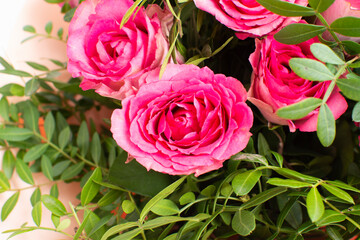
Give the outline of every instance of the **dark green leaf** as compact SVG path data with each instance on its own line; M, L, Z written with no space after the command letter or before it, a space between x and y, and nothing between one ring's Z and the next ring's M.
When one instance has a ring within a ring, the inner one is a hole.
M71 131L69 127L64 128L61 132L60 132L58 141L59 143L59 147L62 149L64 149L66 145L68 145L70 141L71 137Z
M39 187L37 188L36 188L31 196L30 201L32 206L33 206L40 201L41 201L41 191Z
M315 57L319 60L323 62L332 64L341 65L345 64L345 63L331 48L324 44L320 43L313 43L310 47L311 51ZM316 0L319 1L321 0ZM330 0L332 1L334 0Z
M96 132L95 132L92 138L91 145L91 154L92 158L96 164L99 164L101 156L101 144L99 134Z
M343 94L348 98L352 100L359 101L360 101L360 77L353 73L351 73L347 75L347 78L343 79L341 78L336 81L337 86L338 86Z
M110 220L113 216L109 215L108 215L104 217L99 221L97 222L88 234L89 237L92 237L92 235L105 226Z
M120 191L114 190L109 190L98 202L99 207L106 206L112 203L117 199L120 197L121 193ZM126 201L125 199L124 201Z
M84 205L85 205L91 202L91 201L97 194L100 188L100 185L96 184L98 183L93 182L93 179L98 181L102 181L102 175L101 170L100 168L96 168L84 186L81 193L81 204Z
M317 135L320 141L323 146L328 147L331 145L335 138L335 120L333 114L327 104L323 104L320 108L318 119L317 130Z
M18 70L12 69L3 69L5 70L0 70L0 74L1 73L17 76L22 77L32 77L32 75L26 72Z
M50 195L42 195L42 202L46 208L52 212L52 214L59 216L63 216L67 214L67 212L65 206L56 198Z
M13 154L10 150L6 150L4 153L2 163L2 169L6 177L9 179L11 178L15 167L15 158Z
M312 184L300 181L289 179L271 178L266 182L269 184L277 186L281 186L285 187L296 188L311 187L312 185Z
M2 97L0 101L0 116L4 119L2 120L9 121L10 117L9 119L9 107L10 109L9 103L6 97Z
M55 120L51 112L48 112L48 113L45 118L44 125L44 127L47 139L48 139L50 142L55 131Z
M65 66L63 62L53 59L50 59L51 62L60 67L65 68Z
M279 0L256 0L256 1L270 11L279 15L290 17L299 16L310 16L315 15L315 11L313 9L299 5Z
M40 114L37 108L32 102L28 101L24 104L24 123L25 127L35 131L38 132L39 132L39 126L38 126Z
M316 222L317 221L321 218L324 213L325 208L324 205L323 201L320 194L317 189L318 188L313 187L309 192L307 195L306 202L307 211L310 218L312 222Z
M76 164L71 166L65 170L62 174L60 178L63 180L68 180L73 178L79 174L83 169L85 164L83 163L85 162L80 162Z
M33 179L31 171L28 165L21 160L22 159L17 159L16 162L16 171L20 178L25 182L29 184L33 185L35 184Z
M347 17L344 17L335 19L335 20L330 26L331 30L332 30L343 35L353 37L360 37L360 18L354 17L349 17L351 16Z
M309 97L297 103L289 105L290 106L283 107L277 110L276 114L281 117L287 119L294 119L292 120L300 119L306 116L311 112L321 105L322 101L322 100L317 98Z
M247 209L252 207L257 206L261 204L278 195L287 191L287 188L283 187L275 187L264 191L251 198L250 200L245 203L241 205L241 209Z
M326 184L321 184L321 186L325 188L327 190L332 194L337 197L351 204L355 204L355 203L352 197L346 192L335 186L328 184L324 183Z
M100 240L105 233L105 227L98 226L98 224L101 220L93 211L87 210L85 212L85 218L87 218L87 222L84 225L85 232L90 236L90 232L93 232L91 238L91 239L98 240L96 239ZM93 229L97 226L97 230ZM80 226L79 229L80 231ZM93 231L94 230L96 231Z
M75 12L76 8L74 8L66 12L66 14L64 16L64 21L66 22L70 22Z
M322 63L318 61L312 59L302 58L293 58L289 60L289 65L294 72L299 76L302 78L307 79L313 81L326 81L331 80L335 77L334 76L330 70Z
M40 85L38 78L32 78L32 79L27 82L26 81L24 92L25 96L31 96L33 94L39 89Z
M235 193L240 196L248 194L252 189L261 177L262 173L261 171L251 170L252 171L247 171L243 173L241 173L235 176L232 182L232 186Z
M83 157L84 156L87 154L89 146L89 134L87 125L86 121L83 121L80 126L77 137L77 145L80 149L80 153Z
M326 228L326 232L332 240L343 240L343 239L340 233L335 227L331 226L327 226Z
M299 197L290 197L290 198L284 194L282 195L278 195L277 198L278 203L280 211L280 213L278 216L277 221L276 223L277 227L281 227L285 219L294 229L296 229L300 226L303 221L303 216L301 206L298 202Z
M36 30L33 26L29 25L25 25L23 28L24 31L32 33L36 33Z
M323 12L331 6L334 1L335 0L309 0L309 3L310 5L316 12L321 13Z
M208 186L200 192L201 195L209 197L213 196L215 191L216 191L216 187L214 185L210 185Z
M71 163L70 160L66 160L59 162L55 164L52 168L53 173L53 177L56 177L63 173L63 172L70 164Z
M31 161L33 161L39 158L44 154L48 147L48 144L38 144L29 149L30 150L26 152L23 159L24 162L27 163Z
M168 199L162 199L156 203L151 209L152 212L158 215L163 216L167 216L174 215L179 213L179 209L176 204L172 201Z
M49 21L45 26L45 30L48 35L50 35L52 31L53 27L53 25L51 21Z
M4 204L1 210L1 221L4 221L8 216L11 212L15 206L18 200L20 193L21 192L17 192L11 196Z
M332 210L325 210L323 215L322 216L316 223L316 225L320 227L325 226L332 225L330 224L341 222L345 220L346 219L346 215L344 215Z
M27 61L26 63L31 67L35 69L35 70L44 71L49 71L49 70L46 66L39 64L35 62Z
M57 35L60 40L63 38L63 34L64 32L63 28L59 28L58 32L57 30Z
M41 222L42 213L42 209L41 202L37 202L33 207L32 212L32 216L34 223L38 226L40 226Z
M53 181L53 172L51 160L45 155L43 155L41 159L41 169L43 174L51 181Z
M355 55L360 53L360 44L353 41L343 41L341 42L342 44L345 48L346 52L350 54L351 55Z
M232 220L232 227L238 234L242 236L246 236L250 234L255 228L256 225L255 220L255 216L252 212L244 210L240 210L236 212Z
M286 26L274 35L275 40L276 40L281 43L286 44L292 45L294 44L298 44L306 41L317 36L318 35L323 33L323 32L327 29L323 26L314 25L310 24L295 23Z

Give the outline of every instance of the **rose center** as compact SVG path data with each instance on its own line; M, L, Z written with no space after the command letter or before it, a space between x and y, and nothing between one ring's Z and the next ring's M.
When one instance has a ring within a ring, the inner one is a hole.
M193 105L191 104L187 104L181 103L183 104L175 104L171 107L174 107L169 111L167 115L169 127L171 131L171 139L175 140L179 140L183 139L186 135L192 132L197 132L199 129L198 122L196 116L196 111ZM183 106L178 106L178 105L182 105Z

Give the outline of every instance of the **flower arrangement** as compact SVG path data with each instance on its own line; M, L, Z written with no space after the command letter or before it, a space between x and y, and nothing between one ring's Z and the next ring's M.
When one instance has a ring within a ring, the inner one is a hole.
M13 193L1 206L1 221L5 221L16 205L23 190L12 186L9 180L16 175L33 189L31 197L33 223L26 223L6 231L12 237L38 229L58 232L71 239L117 240L127 239L356 239L360 232L360 155L359 151L360 93L360 43L360 6L357 0L176 0L172 1L120 0L44 0L51 4L57 4L69 27L67 35L60 28L54 36L51 21L45 27L45 35L38 33L32 25L23 26L30 39L40 37L64 41L67 46L68 62L50 59L56 69L28 60L27 65L42 73L35 75L13 67L6 58L0 57L1 73L26 79L25 86L13 83L1 87L0 114L1 118L0 143L4 151L0 176L0 193ZM57 187L58 182L80 182L78 204L61 202ZM41 172L49 181L39 186L34 180L34 173ZM25 100L12 103L11 96L26 96ZM58 78L65 72L73 76L65 82ZM41 192L42 185L52 185L50 193ZM43 219L42 211L51 211L51 219ZM43 221L51 221L54 227L42 227ZM68 229L72 221L77 225L75 229Z

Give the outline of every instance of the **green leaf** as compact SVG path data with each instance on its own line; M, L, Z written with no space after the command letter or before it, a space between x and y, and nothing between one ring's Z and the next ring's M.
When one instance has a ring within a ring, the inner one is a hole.
M334 76L330 70L322 63L318 61L312 59L302 58L293 58L289 60L289 65L291 68L299 77L313 81L326 81L331 80L335 77Z
M333 114L327 104L323 104L320 108L318 119L317 128L317 135L320 141L323 146L328 147L332 144L335 138L335 120Z
M257 2L270 11L279 15L290 17L301 16L310 16L315 15L315 11L313 9L296 4L294 4L287 2L279 0L256 0Z
M270 151L276 159L279 165L279 167L281 167L282 169L283 165L283 160L284 162L283 156L276 152L272 151Z
M48 35L50 35L52 31L53 27L53 25L51 21L49 21L45 26L45 30Z
M57 35L60 40L62 40L64 31L63 28L59 28L58 32L57 30Z
M335 0L309 0L309 3L310 5L316 12L321 13L323 12L331 6L334 1Z
M121 205L123 210L126 214L130 214L131 213L135 210L136 206L132 201L128 200L124 200L122 203L122 205ZM157 214L160 215L162 214ZM170 215L172 215L171 213Z
M52 176L55 177L56 177L63 173L64 170L71 164L70 160L65 160L60 162L59 162L55 164L52 168L52 172L53 172Z
M68 10L64 16L64 21L66 22L70 22L76 10L76 8L72 8L74 9L70 9L69 12Z
M355 122L360 122L360 102L357 102L354 107L352 113L352 120Z
M13 154L10 150L6 150L4 153L2 163L2 169L6 177L9 179L11 178L15 167L15 162L16 162L15 158Z
M100 240L101 238L105 233L105 227L99 227L97 226L98 224L101 220L94 212L90 210L86 210L85 213L85 217L87 220L86 222L84 221L79 228L78 232L82 233L81 226L84 226L84 229L87 234L87 236L90 236L90 232L93 232L91 238L95 240L96 239ZM95 230L95 228L96 227L99 229Z
M44 154L47 149L49 145L47 144L39 144L30 148L29 151L26 152L24 156L23 161L26 163L33 161L39 158Z
M51 213L51 218L53 225L54 223L55 229L60 223L60 217L56 215L52 214Z
M316 223L317 226L319 227L331 225L331 224L341 222L345 220L346 219L346 215L344 215L332 210L325 210L323 215L322 216Z
M339 188L340 188L351 191L355 192L360 193L360 190L350 185L345 183L338 180L332 181L327 180L326 182L330 184Z
M66 169L62 174L60 178L60 179L64 180L68 180L73 178L77 176L83 169L85 164L84 162L80 162L78 163L73 165Z
M67 214L67 212L65 206L56 198L50 195L42 195L42 202L47 209L52 212L52 214L59 216L63 216Z
M69 219L65 219L61 221L60 222L56 229L57 231L61 231L66 229L70 226L71 222L71 220Z
M347 53L349 53L351 55L355 55L360 53L360 44L353 41L341 41L341 42L345 49Z
M308 214L312 222L316 222L317 221L321 218L324 213L325 207L324 209L324 204L322 200L321 196L316 187L314 187L308 192L306 200L306 206Z
M306 116L322 104L322 100L317 98L309 97L297 103L289 105L290 106L283 107L277 110L276 113L278 116L287 119L294 119L292 120L300 119Z
M64 63L58 60L52 59L50 59L51 62L58 66L62 68L66 68L65 67Z
M16 162L16 171L20 178L25 182L31 185L33 185L35 184L33 179L31 171L29 167L23 160L19 159L17 159Z
M195 194L192 192L188 192L184 194L180 197L179 201L180 205L184 205L192 202L195 201Z
M281 43L286 44L292 45L301 43L313 38L320 34L321 34L326 31L326 28L323 26L314 25L310 24L294 23L295 24L290 24L286 26L274 35L275 40L276 40Z
M76 142L77 140L77 145L80 149L80 153L83 157L84 156L87 154L89 146L89 134L87 125L86 121L83 121L80 126L77 137Z
M44 125L44 127L47 139L48 139L50 142L55 131L55 120L52 113L50 112L49 111L45 118Z
M313 43L310 47L310 49L313 55L319 60L323 62L333 64L339 65L343 65L346 63L335 53L334 53L332 49L326 45L321 43Z
M98 202L97 204L101 207L104 206L106 206L112 203L117 199L120 197L121 194L122 193L116 190L109 190Z
M275 171L279 174L285 177L301 181L305 181L314 183L321 179L314 177L300 173L290 169L284 168L274 168Z
M26 63L31 67L36 70L43 71L49 71L49 70L46 66L39 64L35 62L27 61Z
M64 2L64 0L44 0L48 3L60 3Z
M113 216L109 215L108 215L104 217L99 221L97 222L88 234L88 237L92 237L92 235L105 226L110 220Z
M0 101L0 116L4 119L2 120L9 121L10 117L9 119L9 107L10 109L9 103L6 97L2 97Z
M257 206L261 204L278 195L287 191L287 188L283 187L275 187L264 191L251 198L250 200L241 205L240 209L247 209L252 207Z
M41 201L41 191L39 187L37 188L36 188L31 196L30 201L31 201L31 205L34 206L35 206L35 204Z
M172 201L168 199L162 199L156 203L151 209L152 212L158 215L163 216L167 216L174 215L179 213L179 209L176 204Z
M360 37L360 18L347 16L349 17L344 17L335 19L330 26L330 29L336 32L346 36L355 37Z
M113 235L121 232L130 228L138 226L138 223L136 222L127 222L125 223L121 223L123 224L116 225L112 227L105 233L101 239L101 240L105 240L109 238L109 237Z
M336 83L339 88L344 95L351 100L360 101L360 77L353 73L351 73L347 75L347 78L343 79L337 79Z
M244 161L255 163L258 163L262 165L268 166L268 162L266 158L264 156L257 154L241 153L240 153L233 155L231 158L231 160Z
M101 156L101 148L102 150L99 134L95 132L92 138L91 145L91 154L92 158L97 165L99 164Z
M247 171L243 173L241 173L235 176L232 182L232 186L235 193L240 196L248 194L252 189L261 177L262 173L261 171L251 170L252 171Z
M32 212L32 216L34 223L38 226L40 226L41 222L42 213L42 209L41 202L37 202L33 207Z
M23 27L23 31L29 32L32 33L36 33L36 29L32 26L30 25L26 25Z
M214 192L216 191L216 187L214 185L210 185L208 186L200 192L201 195L209 197L213 196Z
M4 204L1 210L1 221L5 221L5 220L11 212L15 206L18 200L20 193L21 192L17 192L11 196Z
M50 195L56 198L58 198L59 192L57 184L56 183L51 187L50 191Z
M10 184L7 177L6 176L1 170L0 173L0 186L1 190L5 190L5 191L9 189L10 189Z
M355 203L352 197L346 192L335 186L328 184L325 183L320 185L323 187L332 194L337 197L351 204L355 204Z
M45 155L43 155L41 159L41 169L43 174L51 181L53 181L53 172L51 160Z
M99 185L94 182L93 183L93 179L97 181L102 181L102 175L101 170L100 168L96 168L84 186L81 193L81 204L84 205L85 205L91 202L91 201L97 194L100 188L100 185Z
M232 220L232 227L238 234L242 236L246 236L250 234L255 228L256 227L255 216L252 212L244 210L240 210L236 212Z
M64 149L66 145L68 145L70 141L71 137L71 131L69 127L67 127L63 129L60 133L58 138L59 146L62 149Z
M5 70L0 70L0 73L2 73L6 74L11 75L22 77L31 77L33 76L29 73L23 71L12 69L3 69Z
M28 101L24 104L24 124L26 128L39 132L39 126L38 126L40 114L37 108L32 102Z
M140 214L139 220L141 221L139 222L144 222L144 220L146 216L152 208L155 205L161 200L165 198L176 190L176 189L186 178L186 176L184 176L182 177L165 188L157 194L157 195L147 202Z
M303 221L303 216L301 206L298 202L299 196L287 198L289 197L284 194L282 195L278 195L277 198L278 205L280 210L280 214L279 214L276 222L276 226L280 228L285 220L295 229L296 229L300 226Z
M26 81L24 92L25 96L31 96L33 94L39 89L40 85L38 78L34 77L36 78L33 78L27 82Z
M326 232L332 240L343 240L343 239L340 233L335 227L331 226L327 226L326 228Z
M279 186L294 188L312 187L312 184L300 181L289 179L272 178L268 180L267 183L272 185Z

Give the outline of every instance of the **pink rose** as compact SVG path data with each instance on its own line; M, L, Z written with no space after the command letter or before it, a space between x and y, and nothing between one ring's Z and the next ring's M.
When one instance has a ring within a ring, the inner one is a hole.
M280 16L269 11L254 0L194 0L194 2L198 8L215 16L218 21L237 32L236 34L239 39L244 39L248 37L259 37L277 32L281 28L293 22L298 22L301 17L288 17ZM304 6L308 5L308 0L285 0L285 1L298 4Z
M146 84L142 85L136 95L130 96L122 100L123 108L114 110L111 119L111 131L116 142L142 165L149 169L173 175L192 174L199 175L220 168L225 160L245 148L251 135L249 131L252 125L253 119L252 111L246 104L246 91L241 83L236 79L219 74L215 74L207 67L201 69L194 65L181 65L169 64L161 80L159 81L159 69L144 75Z
M309 97L323 98L326 91L331 81L319 82L306 80L299 77L289 68L289 60L294 57L301 58L314 58L310 50L310 45L315 42L318 42L317 37L296 45L286 45L278 42L271 36L269 36L262 40L256 39L256 47L255 52L251 54L249 59L253 68L252 81L248 94L248 100L254 104L268 121L277 124L284 125L288 125L291 132L293 132L297 129L307 132L316 131L318 112L318 108L302 119L296 120L289 120L281 118L275 113L279 108L293 104ZM329 107L334 115L335 119L339 118L347 108L347 103L343 96L339 93L339 89L335 88L327 103Z
M69 37L67 47L67 53L69 58L68 71L75 77L83 76L84 78L80 85L83 90L94 89L101 95L115 98L120 100L129 95L134 94L141 84L138 80L141 75L145 72L153 69L161 65L168 51L169 45L167 38L168 28L171 27L172 20L171 13L166 10L162 10L158 5L150 5L148 9L140 8L135 17L131 16L126 24L120 30L120 23L127 10L135 3L131 0L108 0L104 1L96 0L86 0L80 4L69 26ZM163 18L165 25L162 25Z
M335 1L325 12L321 13L329 25L330 24L335 20L338 18L349 16L358 17L360 17L360 0L335 0ZM348 40L360 42L360 38L358 37L349 37L338 34L337 35L340 40ZM329 32L325 32L323 35L324 38L328 40L333 40L333 39ZM319 20L316 23L321 24Z

